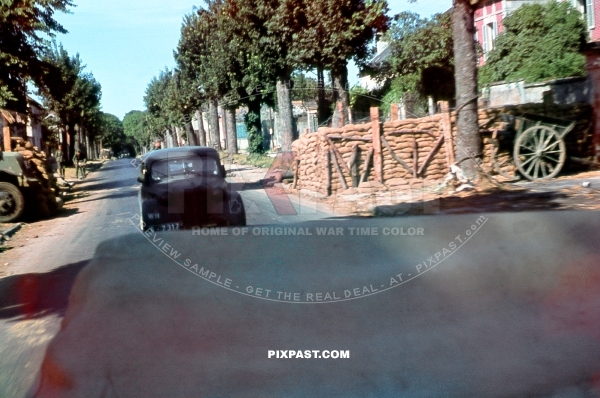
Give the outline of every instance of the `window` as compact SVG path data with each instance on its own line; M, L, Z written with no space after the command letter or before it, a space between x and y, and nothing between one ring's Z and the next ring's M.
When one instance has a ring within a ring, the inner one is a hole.
M594 3L594 1L592 0L586 0L586 17L588 28L591 29L595 27Z
M492 22L484 24L483 29L483 43L484 57L493 49L493 44L495 40L498 35L498 27L497 22Z
M160 181L171 177L193 175L219 175L219 168L216 160L209 157L197 157L183 158L178 158L158 161L152 165L151 175L152 181Z

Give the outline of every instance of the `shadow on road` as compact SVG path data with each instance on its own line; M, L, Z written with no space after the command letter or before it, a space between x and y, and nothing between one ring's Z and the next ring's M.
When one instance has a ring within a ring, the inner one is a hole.
M382 216L413 215L443 213L462 214L488 212L518 212L548 210L562 210L573 209L568 204L569 195L558 192L533 192L520 190L518 191L494 191L487 193L475 194L465 197L446 197L423 201L402 203L391 205L381 205L374 208L375 215Z
M88 264L89 260L86 260L61 267L47 273L17 275L0 279L0 319L10 319L16 321L24 319L33 319L47 316L51 314L63 315L67 307L69 295L74 282L80 271Z
M101 200L112 199L118 199L136 196L138 195L138 191L127 191L125 192L116 192L116 193L104 196L96 197L91 199L87 199L81 200L74 199L72 203L79 204L79 203L90 202Z

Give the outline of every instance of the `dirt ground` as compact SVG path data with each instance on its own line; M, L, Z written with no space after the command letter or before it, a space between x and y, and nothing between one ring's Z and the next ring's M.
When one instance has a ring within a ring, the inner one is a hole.
M10 237L4 237L0 245L0 278L7 276L7 269L10 263L16 260L16 253L12 249L23 247L40 238L48 237L57 222L62 222L71 215L73 211L71 202L75 199L87 196L86 192L78 187L80 182L75 178L75 167L71 168L66 168L65 173L66 181L73 184L71 191L67 191L64 196L60 195L65 201L63 208L56 216L46 219L30 220L26 218L20 222L22 225L20 229ZM101 167L104 162L88 162L89 166L88 173L91 173ZM19 223L2 223L0 226L0 231L5 231Z
M457 192L451 187L440 189L438 184L423 188L406 189L401 191L388 191L373 193L360 193L356 188L351 188L337 195L328 197L310 192L291 189L291 184L283 184L288 192L309 197L331 207L336 214L354 216L385 216L487 212L545 210L587 210L600 209L600 171L591 171L558 177L548 182L522 182L517 184L509 183L496 184L489 181L483 181L476 189ZM590 179L588 186L583 182Z

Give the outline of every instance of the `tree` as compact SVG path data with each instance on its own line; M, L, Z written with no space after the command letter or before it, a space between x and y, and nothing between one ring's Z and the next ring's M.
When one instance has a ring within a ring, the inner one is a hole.
M169 101L169 93L172 87L171 82L174 73L168 69L161 71L158 77L154 77L148 85L145 92L144 101L147 111L146 126L150 131L150 135L164 139L165 131L172 131L172 126L175 121L171 112Z
M101 124L100 128L101 130L102 146L105 148L110 147L114 153L118 153L122 151L123 146L125 145L126 137L124 133L123 123L121 121L117 116L107 113L101 113Z
M480 71L480 84L488 84L493 82L507 80L511 81L522 79L528 82L575 76L584 76L586 72L584 56L582 50L587 41L588 34L586 25L581 16L568 2L558 2L552 1L546 4L526 4L510 14L503 20L504 30L497 38L493 49L489 53L485 64Z
M43 79L44 84L39 87L39 92L47 109L58 115L64 127L63 143L67 143L66 134L70 136L69 159L74 155L75 147L80 144L85 144L87 149L91 149L89 139L97 130L100 111L100 106L102 92L100 83L96 81L93 75L85 70L86 66L82 62L79 55L70 56L64 48L55 44L52 48L48 48L41 59L49 68ZM90 135L86 132L90 128Z
M455 65L456 106L457 118L457 141L455 147L455 155L456 163L462 170L466 178L474 182L479 178L478 160L481 156L481 150L482 144L478 126L477 107L478 92L477 87L477 55L475 41L474 7L480 0L455 0L452 12L452 30ZM417 0L409 0L410 3Z
M55 11L68 12L68 8L74 4L69 0L33 0L29 1L3 1L0 14L0 107L9 106L15 110L24 112L26 108L27 83L31 78L39 87L49 67L39 58L45 50L47 42L41 37L54 37L55 33L66 33L65 29L53 18Z
M147 116L145 112L136 110L132 110L125 115L122 122L124 135L128 138L129 141L133 141L137 152L142 152L141 149L149 145L151 138L150 134L145 122L146 122Z
M361 67L372 53L371 44L377 32L385 33L389 24L389 19L386 14L387 8L387 0L304 0L300 27L294 34L291 55L298 64L312 67L317 69L319 88L325 87L323 69L331 70L335 88L342 103L346 121L350 120L348 111L350 103L348 88L347 64L350 59L354 59ZM319 123L324 122L325 110L324 105L319 105ZM319 103L324 102L325 93L322 88L319 97Z
M405 92L416 92L423 98L430 96L437 100L443 99L448 100L453 99L455 94L453 43L451 29L451 13L437 14L428 19L419 17L419 15L411 12L404 12L395 16L394 21L389 31L384 37L390 44L391 56L379 66L375 67L373 72L377 73L380 78L388 78L393 77L393 81L386 97L391 97L395 100L400 99Z
M200 108L202 102L209 101L209 146L220 146L218 114L219 98L230 97L223 103L226 113L231 113L237 102L230 99L236 97L231 95L235 90L240 76L232 48L232 33L227 19L223 17L223 9L224 5L222 1L210 2L207 10L200 8L194 13L185 16L181 31L181 36L175 56L178 66L187 80L195 90L194 94L196 109ZM237 152L237 138L229 132L228 137L228 148Z

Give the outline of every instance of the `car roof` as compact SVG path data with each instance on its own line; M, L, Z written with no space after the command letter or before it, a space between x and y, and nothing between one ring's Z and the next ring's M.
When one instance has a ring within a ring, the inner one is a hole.
M177 158L185 158L191 156L208 156L219 159L219 154L214 148L198 146L190 146L186 147L179 147L163 149L149 152L144 161L147 166L158 160Z

